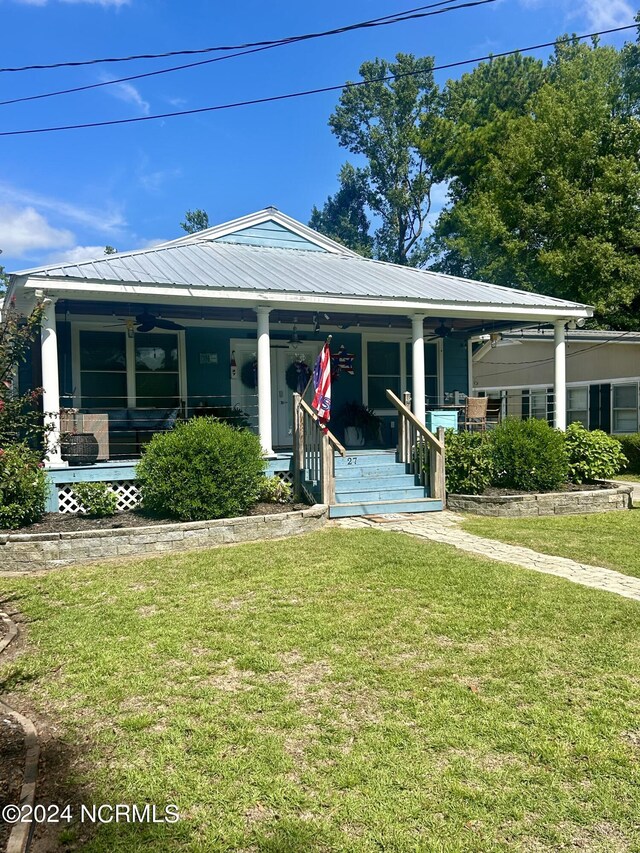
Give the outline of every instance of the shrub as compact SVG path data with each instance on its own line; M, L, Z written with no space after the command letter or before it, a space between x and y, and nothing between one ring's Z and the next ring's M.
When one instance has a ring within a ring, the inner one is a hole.
M106 483L100 482L85 482L74 485L73 491L80 503L85 513L90 517L106 517L114 515L117 510L117 503L118 499L117 495Z
M536 419L522 420L507 417L493 432L491 440L495 470L495 475L493 485L525 491L547 491L558 487L568 479L569 465L565 442L564 434L551 428L546 421Z
M614 438L620 443L622 452L628 461L627 473L640 474L640 433L633 433L635 434L618 435Z
M265 465L258 437L246 430L239 430L210 417L198 417L178 425L169 432L156 434L144 449L143 456L137 467L137 476L144 508L159 515L187 521L231 517L242 513L257 501Z
M447 430L445 438L445 456L446 488L449 493L466 494L481 494L487 487L491 485L494 473L494 466L490 433L468 432L455 433L451 430Z
M263 502L285 504L293 502L293 487L288 483L275 476L270 477L264 477L260 485L259 500Z
M625 467L627 460L623 452L619 441L600 430L589 431L580 423L573 423L567 428L565 439L569 462L569 477L572 482L580 484L586 481L611 478Z
M44 516L47 491L47 483L39 454L22 444L13 444L0 451L0 528L15 529L38 521Z

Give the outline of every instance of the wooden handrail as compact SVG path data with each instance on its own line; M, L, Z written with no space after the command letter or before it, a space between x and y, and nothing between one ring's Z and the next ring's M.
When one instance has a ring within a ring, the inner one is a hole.
M346 450L344 447L329 429L321 425L319 417L305 401L301 398L299 402L300 407L316 422L333 446L337 452L339 452L342 457L346 457Z
M427 440L433 447L444 453L444 445L415 415L391 390L387 389L386 396L394 406L398 412L402 414Z

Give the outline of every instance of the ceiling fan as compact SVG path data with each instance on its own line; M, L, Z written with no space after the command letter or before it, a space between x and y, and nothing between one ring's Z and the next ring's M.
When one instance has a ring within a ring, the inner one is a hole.
M110 327L122 326L126 326L129 333L136 331L142 333L146 333L155 329L159 329L173 331L180 331L184 330L184 326L173 321L159 317L145 309L141 313L137 314L134 319L130 318L122 318L120 322Z
M443 320L438 327L434 329L434 333L431 337L427 338L427 341L431 341L439 339L443 339L447 338L453 334L453 328L447 326Z

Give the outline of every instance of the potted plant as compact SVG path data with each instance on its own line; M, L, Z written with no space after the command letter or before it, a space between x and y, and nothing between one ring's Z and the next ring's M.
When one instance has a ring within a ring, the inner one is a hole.
M337 414L337 419L343 430L345 445L349 447L361 447L368 443L375 443L380 441L380 432L383 420L375 414L373 410L354 400L343 405Z

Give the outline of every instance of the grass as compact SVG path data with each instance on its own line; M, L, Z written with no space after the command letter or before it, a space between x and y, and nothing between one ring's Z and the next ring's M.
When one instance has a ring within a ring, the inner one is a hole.
M176 825L110 824L85 839L77 826L64 831L65 839L91 853L154 851L268 851L275 853L406 851L623 851L640 849L637 804L640 762L638 604L552 577L470 557L447 547L388 532L329 530L298 539L59 571L35 578L1 581L5 593L28 621L29 648L0 670L8 700L57 722L64 747L75 757L68 776L84 802L177 804L183 819Z
M640 509L635 510L571 516L524 518L491 518L466 516L462 527L469 532L511 544L522 545L543 553L570 558L583 563L609 568L634 577L640 577Z
M623 473L621 474L617 474L613 479L619 481L633 482L636 483L640 482L640 474L636 473Z

